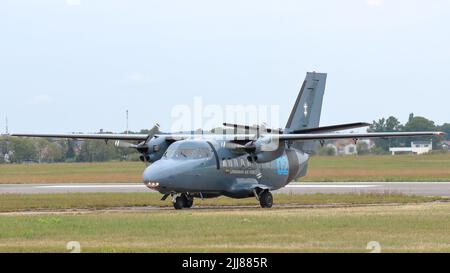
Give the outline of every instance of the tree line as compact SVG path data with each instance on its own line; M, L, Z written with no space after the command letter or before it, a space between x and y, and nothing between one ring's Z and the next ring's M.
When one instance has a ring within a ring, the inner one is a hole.
M0 140L0 163L25 163L29 162L44 163L69 162L99 162L117 160L139 161L139 154L135 149L114 147L114 141L106 142L102 140L85 140L59 139L31 138L27 138L2 136Z
M373 139L373 146L369 146L367 142L359 141L356 144L358 155L375 154L389 154L389 147L409 147L412 141L432 141L433 146L433 150L443 150L441 143L445 140L450 140L450 123L445 123L441 125L436 125L434 121L420 116L415 116L412 112L409 116L408 121L404 124L401 123L398 118L391 116L373 121L367 130L367 132L402 132L425 131L441 131L446 133L446 136L420 137L381 138ZM319 149L319 155L336 155L336 150L331 146L325 145ZM324 144L332 143L330 140Z
M386 118L382 118L372 123L367 132L402 132L425 131L441 131L447 134L444 136L422 137L408 137L384 139L374 139L375 147L373 152L378 153L388 152L390 147L405 147L410 146L411 141L424 140L429 141L431 138L433 145L433 149L437 150L441 149L441 142L444 140L450 140L450 123L445 123L441 125L436 125L434 121L420 116L415 116L412 112L409 116L408 120L405 124L401 124L397 118L392 116Z

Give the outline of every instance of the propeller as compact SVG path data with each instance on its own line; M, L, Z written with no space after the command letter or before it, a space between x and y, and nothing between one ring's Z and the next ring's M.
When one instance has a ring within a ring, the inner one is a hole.
M255 141L252 140L244 145L239 144L235 143L225 143L224 146L226 148L231 149L239 153L246 153L249 155L248 158L250 162L254 162L254 163L256 167L256 176L257 180L261 179L263 175L262 174L259 164L257 162L256 150L256 146Z
M146 140L136 145L136 148L138 152L142 153L142 158L144 163L146 167L149 165L149 158L147 154L149 150L149 146L148 144L151 139L159 132L160 125L157 122L149 131Z
M160 126L157 122L149 131L146 140L136 145L136 147L135 147L138 151L139 152L143 154L147 153L149 149L148 143L159 131ZM145 159L145 156L144 157Z
M147 167L149 163L149 159L147 154L149 150L149 146L148 144L153 137L159 132L160 125L157 122L149 131L146 139L143 141L137 144L130 143L125 141L118 140L114 142L115 147L126 148L133 148L137 150L138 152L142 154L141 159L145 164Z
M259 164L257 163L256 148L255 141L252 140L244 145L245 148L252 162L254 162L256 167L256 178L257 180L261 179L263 175L262 174Z
M222 147L229 150L233 151L235 153L239 154L243 154L248 153L246 149L245 145L237 144L239 143L229 142L224 142L223 144L222 142Z

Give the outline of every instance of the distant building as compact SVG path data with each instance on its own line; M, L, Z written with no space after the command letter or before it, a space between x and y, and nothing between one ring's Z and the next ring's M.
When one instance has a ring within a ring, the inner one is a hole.
M432 140L428 141L412 141L411 143L411 147L393 147L389 148L389 150L392 154L393 155L400 153L419 154L424 154L428 153L432 151Z
M450 151L450 141L446 140L442 141L441 142L441 146L443 150Z
M329 143L325 145L326 148L333 149L333 153L328 155L337 155L337 148L334 144L330 143Z
M11 154L7 153L5 154L4 155L4 162L6 163L10 163L10 155Z
M342 149L341 154L346 155L356 155L357 153L357 145L353 143L349 143L351 144L348 144L342 147Z
M326 145L326 147L335 149L335 155L354 155L358 154L358 150L357 146L353 140L349 139L340 139L332 142ZM366 140L359 140L367 143L368 149L370 149L374 146L373 142Z

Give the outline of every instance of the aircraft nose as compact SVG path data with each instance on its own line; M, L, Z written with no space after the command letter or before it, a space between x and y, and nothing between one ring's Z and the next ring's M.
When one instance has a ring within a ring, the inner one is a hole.
M158 162L156 162L146 168L143 175L144 184L148 187L152 189L155 189L160 188L166 186L167 182L167 177L166 173L161 166L159 166Z
M185 186L186 178L190 177L194 171L203 165L197 162L185 161L160 160L155 162L146 168L143 175L143 180L145 185L151 189L160 190L179 188Z

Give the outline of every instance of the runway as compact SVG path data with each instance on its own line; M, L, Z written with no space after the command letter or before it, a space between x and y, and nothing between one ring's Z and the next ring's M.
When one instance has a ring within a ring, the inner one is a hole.
M328 183L303 183L292 183L281 189L274 191L274 193L308 194L319 193L383 193L411 195L438 196L450 197L450 182L344 182L336 183L332 182ZM142 184L113 183L115 184L0 184L0 194L12 193L21 194L66 193L104 192L153 192Z

